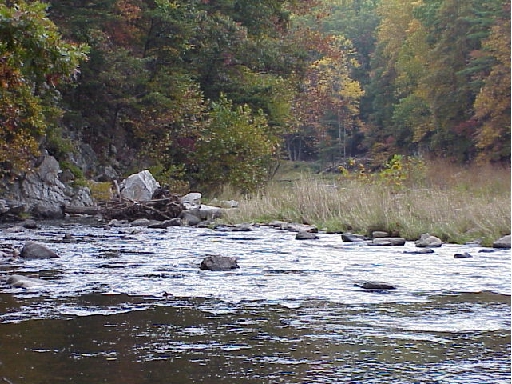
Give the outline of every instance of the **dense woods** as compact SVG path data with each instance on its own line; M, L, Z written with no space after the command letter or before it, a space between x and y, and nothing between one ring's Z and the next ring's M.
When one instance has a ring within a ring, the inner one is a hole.
M85 145L93 149L101 164L110 164L121 174L149 166L162 183L212 189L228 183L249 192L269 179L280 159L313 160L336 163L350 157L367 157L380 164L394 154L440 157L459 162L510 162L510 0L197 0L72 0L8 1L0 5L0 160L4 174L16 175L30 168L31 161L43 148L74 171L71 155Z

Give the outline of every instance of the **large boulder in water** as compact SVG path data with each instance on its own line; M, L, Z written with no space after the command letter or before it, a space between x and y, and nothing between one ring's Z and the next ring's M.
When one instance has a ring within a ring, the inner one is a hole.
M493 247L496 248L501 248L510 249L511 247L511 235L506 235L497 240L493 243Z
M44 246L28 240L23 247L20 253L20 257L27 259L43 259L56 258L60 257L56 253Z
M204 270L219 271L225 271L239 268L239 267L235 258L231 257L216 255L207 255L203 260L200 265L200 269Z
M414 244L418 247L426 247L430 248L435 247L441 247L443 243L441 239L438 238L427 233L423 234L422 234L420 238Z
M120 193L123 198L125 198L136 201L148 201L152 199L153 194L160 186L151 173L147 170L144 170L136 174L131 175L120 183Z

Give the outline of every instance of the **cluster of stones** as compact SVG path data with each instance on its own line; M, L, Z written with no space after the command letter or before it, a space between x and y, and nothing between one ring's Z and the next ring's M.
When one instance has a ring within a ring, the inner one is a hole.
M59 258L55 252L40 244L28 240L20 251L9 247L0 248L0 259L8 262L19 259L29 260ZM376 231L372 233L373 238L367 238L363 235L348 233L341 234L343 242L359 243L370 246L403 246L407 241L402 237L389 237L387 233L382 231ZM235 258L218 255L206 254L199 266L200 270L219 271L228 271L240 268ZM296 240L314 240L319 238L319 232L317 228L309 225L280 222L273 222L266 225L277 229L296 232ZM433 248L441 247L443 243L440 239L427 233L414 242L418 250L407 251L403 253L425 254L434 252ZM5 276L4 281L13 287L30 288L46 284L44 280L16 274ZM390 291L396 289L394 285L384 282L363 281L355 284L359 288L371 291ZM494 242L494 248L511 248L511 235L506 235ZM33 220L26 220L22 225L10 228L10 231L20 231L37 228L37 223ZM230 231L251 231L253 226L247 223L229 227ZM453 258L471 258L472 254L466 253L455 254ZM70 235L65 235L62 242L73 242L74 238ZM133 226L148 224L139 220L128 224Z

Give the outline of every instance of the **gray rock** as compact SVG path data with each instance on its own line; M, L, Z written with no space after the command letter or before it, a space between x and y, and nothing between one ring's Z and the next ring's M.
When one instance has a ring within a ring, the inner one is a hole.
M32 219L28 219L21 223L21 224L24 228L31 229L37 229L38 227L37 223Z
M238 208L239 204L239 202L234 200L223 200L218 203L218 205L222 208Z
M388 232L384 231L380 231L376 230L378 231L373 231L371 235L372 235L372 238L385 238L389 237L389 236Z
M6 281L7 283L13 287L18 288L25 288L23 289L39 287L47 284L46 281L36 278L32 278L21 275L15 274L14 275L10 275Z
M155 223L146 218L140 218L135 220L130 223L131 226L148 226Z
M0 199L0 215L4 214L8 212L9 212L10 208L6 200L4 199Z
M270 227L283 230L287 229L288 226L288 222L282 221L273 221L266 224Z
M101 182L110 182L119 178L118 174L112 166L108 165L107 166L99 167L98 170L98 176L96 177L96 181Z
M107 225L109 227L126 227L130 225L130 224L127 220L123 220L113 219L109 221Z
M405 251L402 253L407 254L430 254L434 253L434 250L429 248L424 248L422 249L409 251Z
M7 228L4 231L7 233L20 233L25 231L25 228L19 225L15 225L15 226Z
M89 189L85 187L72 187L62 182L59 178L61 171L58 163L52 156L46 155L42 158L41 164L35 171L26 175L19 183L15 183L7 185L6 195L16 196L16 200L8 201L1 210L5 216L19 216L23 213L30 213L33 217L44 218L63 218L63 205L84 206L92 206L94 203L91 198Z
M496 248L510 249L511 247L511 235L506 235L497 240L493 243L493 247Z
M192 213L192 211L188 210L186 211L182 211L180 215L183 224L186 225L190 226L194 226L198 225L201 221L201 220L198 216L198 215Z
M466 252L464 253L460 253L454 254L454 258L462 259L463 258L470 258L474 257L470 254Z
M148 225L148 228L160 229L164 229L173 226L181 226L183 221L179 218L174 218L172 219L171 219L159 222L155 222Z
M252 225L249 223L240 223L242 224L238 224L230 228L231 231L236 232L248 232L253 230Z
M314 233L303 230L300 230L296 235L296 239L299 240L305 240L318 239L319 237Z
M289 223L286 227L287 230L293 232L303 232L318 233L318 228L312 225L307 224L293 223Z
M30 241L25 243L20 253L20 257L27 259L43 259L56 258L60 257L56 253L42 245Z
M198 209L193 211L198 212L200 220L211 220L222 217L222 209L219 207L207 205L200 205Z
M426 234L422 234L420 238L414 244L418 247L431 247L429 248L437 247L441 247L443 243L441 239L438 238L427 233Z
M345 242L362 242L366 239L365 238L364 236L359 234L343 233L342 235L341 233L342 240Z
M202 261L200 265L200 270L221 271L225 271L229 270L238 269L239 267L235 258L217 255L207 255Z
M401 246L405 245L406 241L404 238L376 238L372 240L373 241L367 243L367 245L374 246Z
M55 185L56 183L60 183L59 179L59 175L61 172L59 164L56 159L52 156L45 156L41 164L37 170L37 173L40 178L49 185Z
M390 284L382 282L364 281L366 282L357 283L354 285L363 289L368 290L378 291L389 290L394 290L397 288L396 287Z
M201 193L192 192L185 195L181 197L181 203L188 209L202 205L201 204L201 197L202 197Z
M73 181L75 178L74 174L68 169L66 169L60 173L59 176L59 180L63 183L67 183Z

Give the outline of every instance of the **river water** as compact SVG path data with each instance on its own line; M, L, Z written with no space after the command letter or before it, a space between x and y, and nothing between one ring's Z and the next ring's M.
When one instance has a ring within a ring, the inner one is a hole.
M340 235L320 233L318 240L295 240L295 233L260 226L248 232L179 227L161 230L138 227L103 227L71 221L44 223L39 229L20 233L0 232L3 244L20 248L28 238L58 252L60 258L12 263L2 268L2 274L13 273L39 277L47 283L43 286L29 289L13 288L3 283L0 295L0 382L13 383L393 383L510 383L511 351L510 250L493 250L474 245L444 245L432 254L405 254L417 248L411 242L402 247L372 246L342 242ZM208 253L237 257L240 269L226 272L201 271L198 266ZM367 280L385 282L396 286L396 290L384 292L367 292L353 284ZM457 259L454 254L469 252L473 258ZM73 242L62 240L65 234L72 235Z

